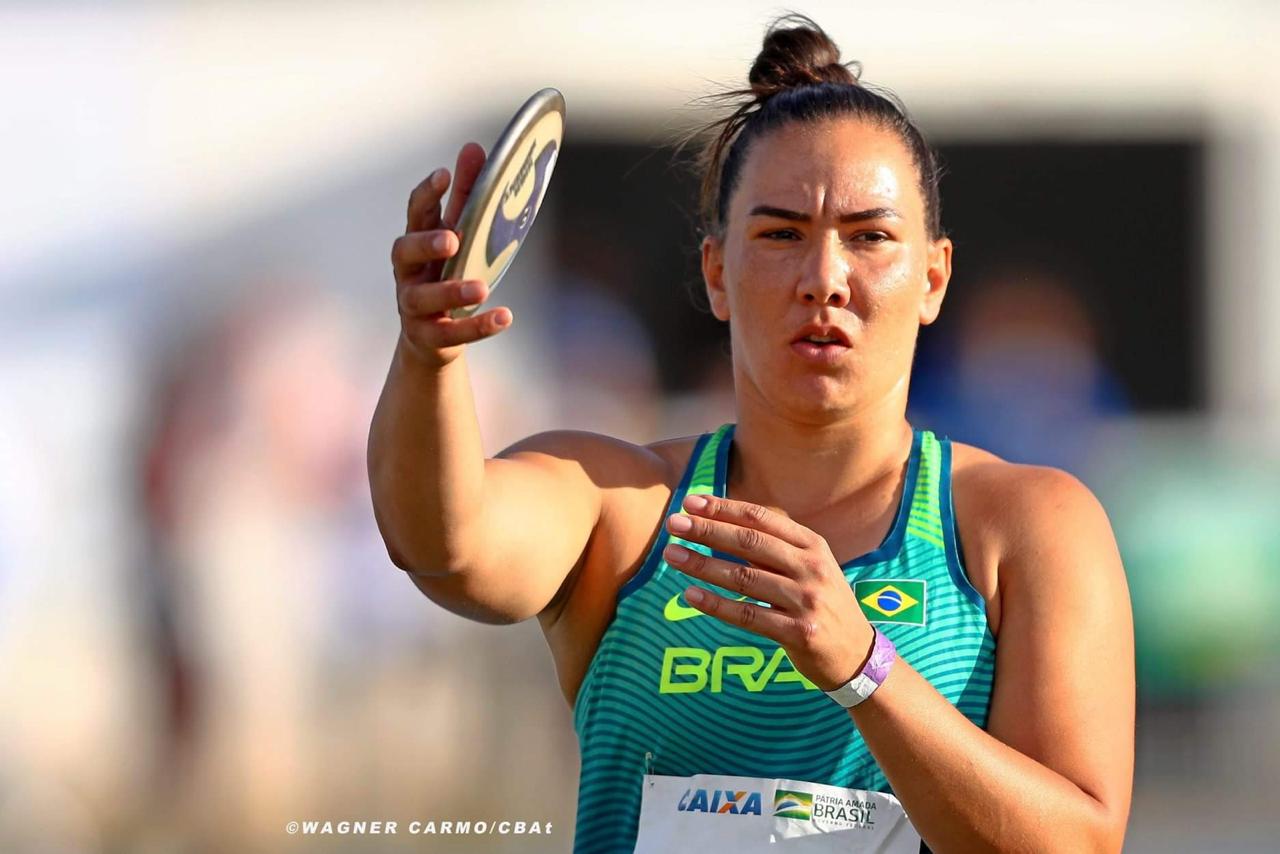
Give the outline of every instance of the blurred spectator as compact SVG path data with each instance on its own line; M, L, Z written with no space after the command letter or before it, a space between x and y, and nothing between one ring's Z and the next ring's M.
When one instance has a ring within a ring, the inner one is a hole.
M171 566L157 565L157 590L171 589L183 635L173 643L185 656L161 656L161 661L193 661L190 666L169 667L171 733L184 741L193 726L192 765L193 790L186 792L189 819L222 844L243 844L278 831L278 815L301 810L310 798L308 787L318 776L315 716L321 709L320 661L335 583L329 559L339 545L344 498L364 476L359 451L364 418L344 355L346 330L339 307L305 287L258 283L244 290L208 331L195 334L195 350L176 362L178 373L167 382L174 400L163 407L149 464L149 518ZM188 691L185 672L199 675Z
M1082 476L1098 446L1100 421L1128 411L1124 390L1102 362L1095 327L1071 283L1042 268L1015 265L982 281L962 309L951 357L941 368L917 373L911 395L912 419L1016 462L1057 466ZM948 321L945 304L940 322Z
M550 337L556 369L559 427L592 431L642 444L657 440L661 403L652 343L647 331L630 306L611 295L605 286L586 279L573 278L554 292L553 304L547 313L551 323Z
M502 773L503 742L491 733L508 731L518 740L539 717L550 734L564 707L551 692L518 708L491 704L484 685L531 677L541 659L520 659L494 649L493 631L468 623L431 603L390 563L372 517L364 457L368 420L391 348L360 345L347 307L315 287L293 282L248 282L211 321L195 324L159 363L139 465L147 543L139 610L162 705L152 792L160 817L147 834L158 846L211 851L274 850L283 816L360 814L414 816L426 802L434 809L464 809L473 793ZM472 366L481 414L499 430L523 429L503 414L520 410L520 396L505 393L496 372ZM537 742L544 765L572 761L573 742L551 738ZM362 366L361 355L380 364Z

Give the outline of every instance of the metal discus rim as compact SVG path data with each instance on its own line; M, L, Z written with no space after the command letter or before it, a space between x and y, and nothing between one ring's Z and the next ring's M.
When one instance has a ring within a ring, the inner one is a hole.
M533 126L546 115L557 112L563 121L565 113L565 102L562 92L549 86L529 97L504 128L471 189L466 203L455 224L451 228L459 237L459 250L444 262L439 281L454 279L470 250L478 222L496 189L496 183L515 154L525 130ZM469 309L459 308L450 313L456 316L466 316L477 310L479 305ZM493 288L509 268L509 263L488 285Z

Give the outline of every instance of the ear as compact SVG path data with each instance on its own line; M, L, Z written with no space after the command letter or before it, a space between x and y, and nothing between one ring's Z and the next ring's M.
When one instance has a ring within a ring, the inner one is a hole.
M709 303L715 317L722 321L729 321L729 303L724 286L724 248L722 239L708 234L701 243L702 261L702 270Z
M919 312L919 320L922 325L931 325L938 317L951 275L952 243L949 239L944 237L932 242L928 251L929 255L924 284L924 290Z

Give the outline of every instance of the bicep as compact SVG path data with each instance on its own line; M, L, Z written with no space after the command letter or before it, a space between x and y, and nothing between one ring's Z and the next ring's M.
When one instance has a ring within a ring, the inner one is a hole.
M526 438L486 461L478 549L463 561L462 571L446 576L413 579L417 585L431 600L463 616L483 622L512 623L537 615L553 603L566 589L585 559L587 546L600 521L611 476L625 478L638 448L617 440L579 431L551 431Z
M1001 559L999 574L1002 616L997 647L996 680L987 729L994 737L1068 778L1120 821L1128 812L1133 773L1135 684L1132 615L1124 572L1110 525L1096 498L1079 482L1062 472L1045 472L1038 487L1043 498L1013 526L1007 556Z

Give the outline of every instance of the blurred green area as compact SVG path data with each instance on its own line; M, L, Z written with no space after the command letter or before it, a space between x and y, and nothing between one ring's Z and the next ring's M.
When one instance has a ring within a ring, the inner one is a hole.
M1173 436L1153 431L1129 447L1123 466L1113 466L1099 479L1098 490L1111 517L1128 575L1134 607L1139 695L1150 701L1178 701L1280 685L1280 500L1280 461L1262 436L1242 447L1203 436Z

